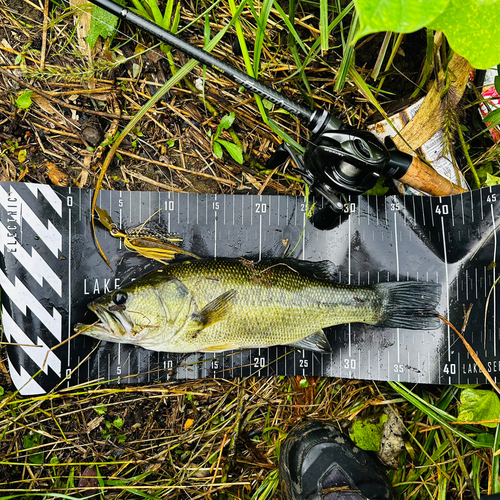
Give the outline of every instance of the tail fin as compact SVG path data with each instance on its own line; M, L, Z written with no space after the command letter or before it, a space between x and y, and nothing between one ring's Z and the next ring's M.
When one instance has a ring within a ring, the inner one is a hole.
M395 327L419 330L428 330L440 328L440 320L437 316L436 308L440 300L441 294L441 285L437 283L414 281L407 281L405 282L392 282L382 283L375 285L376 290L380 293L382 300L382 314L381 321L376 325L381 326Z

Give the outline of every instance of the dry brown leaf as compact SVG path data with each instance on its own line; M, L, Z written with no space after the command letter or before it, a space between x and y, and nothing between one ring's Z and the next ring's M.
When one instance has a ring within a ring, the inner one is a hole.
M45 165L46 169L46 174L49 178L53 185L58 186L68 186L69 184L68 175L59 169L53 162L47 161Z
M54 115L58 113L54 107L53 107L49 101L49 100L42 96L35 93L31 94L31 99L40 106L41 109L50 115Z
M192 427L195 421L195 420L191 418L187 418L184 425L184 431L186 431Z
M439 131L442 127L441 86L435 81L422 105L413 119L402 129L400 133L402 137L398 136L394 137L394 141L399 150L412 155L412 149L416 150L425 143ZM452 87L458 103L463 94L472 68L470 64L467 60L455 53L449 63L448 68L450 79L450 87ZM443 72L440 72L440 79L444 78Z

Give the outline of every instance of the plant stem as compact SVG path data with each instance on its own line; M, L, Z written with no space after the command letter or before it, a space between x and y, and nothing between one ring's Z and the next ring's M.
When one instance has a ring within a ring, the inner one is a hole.
M468 165L474 177L475 183L475 188L479 189L481 187L481 183L479 177L472 161L469 154L467 145L464 138L462 130L460 126L457 127L459 137L463 152L464 152Z

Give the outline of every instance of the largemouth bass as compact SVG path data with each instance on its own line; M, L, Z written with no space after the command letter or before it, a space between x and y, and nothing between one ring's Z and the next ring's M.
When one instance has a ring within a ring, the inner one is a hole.
M124 287L103 296L88 305L101 321L94 325L77 325L75 330L100 340L131 344L155 351L183 353L196 352L217 352L232 349L266 347L278 345L288 345L315 351L328 352L332 349L322 329L334 325L357 322L388 327L397 327L422 330L439 328L439 321L435 309L441 296L441 285L436 283L415 281L388 282L362 287L339 284L332 281L325 263L300 263L296 261L272 261L255 263L241 259L221 259L215 261L203 260L171 264L154 271Z

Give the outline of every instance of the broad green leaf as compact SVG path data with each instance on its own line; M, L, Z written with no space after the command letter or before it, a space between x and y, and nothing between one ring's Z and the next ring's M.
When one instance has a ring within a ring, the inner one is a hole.
M453 50L467 59L473 67L480 69L489 69L500 62L500 3L496 0L451 0L443 14L428 24L432 28L444 32Z
M273 110L274 104L266 99L264 99L263 102L264 107L268 110Z
M500 107L499 109L495 109L483 118L483 122L491 123L491 127L496 126L500 124Z
M393 31L403 33L416 31L425 26L432 29L443 31L447 38L453 50L464 57L475 67L481 69L488 69L500 63L500 5L498 0L355 0L360 19L361 26L357 39L368 34L380 31Z
M107 407L106 407L102 405L99 405L95 407L94 410L98 415L102 415L107 412Z
M363 194L370 195L381 196L386 194L389 189L389 187L384 185L385 181L385 178L379 177L379 178L375 186Z
M234 122L235 118L235 114L236 113L232 112L228 115L226 115L221 119L219 127L222 129L226 130L230 128Z
M487 173L486 175L486 179L484 183L484 186L491 186L500 185L500 177L492 175L493 174Z
M43 444L43 436L35 432L30 432L24 436L24 447L28 450ZM44 452L34 453L29 456L29 461L33 463L38 465L43 464L44 460Z
M100 35L104 39L114 34L118 23L118 18L112 14L99 7L93 6L92 17L90 28L86 40L92 50Z
M32 92L31 90L27 90L20 94L20 95L15 101L16 106L20 109L27 109L32 105L31 94L32 96Z
M113 426L117 428L121 428L123 425L123 420L122 418L118 418L113 421Z
M400 33L406 33L416 31L427 25L444 12L451 0L355 0L356 9L359 15L360 21L360 29L357 35L358 39L368 34L381 31L392 31Z
M235 161L237 161L239 164L243 164L243 155L241 147L238 146L230 142L224 140L218 139L218 142L223 145Z
M492 434L486 433L482 433L477 436L477 441L486 445L490 447L494 447L494 437Z
M469 389L465 389L461 392L460 399L461 404L459 413L457 417L458 421L466 421L475 422L496 419L500 418L500 401L498 397L494 392L489 390ZM483 425L494 428L498 425L495 423L487 423Z
M350 437L359 448L366 450L375 451L379 451L382 436L384 423L388 420L388 416L386 414L382 414L379 418L374 420L373 417L357 420L353 424L352 429L350 433Z
M27 150L25 149L20 149L18 155L18 160L20 163L24 163L26 161L27 157Z
M217 141L215 141L213 145L213 151L216 156L220 159L222 159L223 156L223 152L221 144Z

